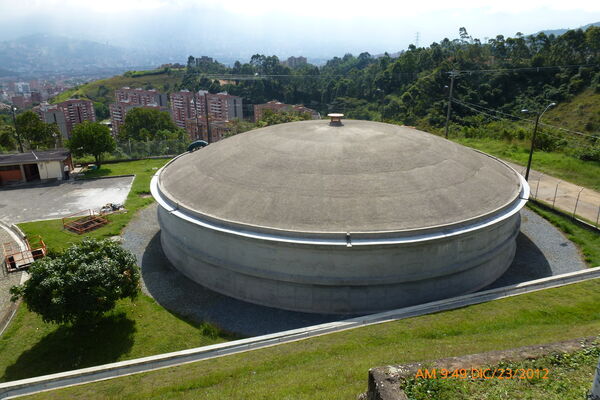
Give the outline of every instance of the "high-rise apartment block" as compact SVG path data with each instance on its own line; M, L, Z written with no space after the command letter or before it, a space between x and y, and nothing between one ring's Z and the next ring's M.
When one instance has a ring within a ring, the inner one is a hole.
M215 133L211 133L209 142L220 140L225 127L222 123L243 117L242 102L242 98L231 95L225 92L214 94L202 90L195 93L186 90L177 92L170 94L171 108L171 114L174 121L177 126L185 129L193 140L204 137L208 138L206 131L206 121L207 115L214 129Z
M109 106L112 126L112 134L116 136L125 121L126 115L129 110L136 107L153 108L163 111L167 111L167 96L152 89L148 90L140 89L132 89L128 87L124 87L115 91L115 100L117 101Z
M37 113L41 120L47 123L57 123L62 136L66 139L70 138L71 132L76 125L85 121L96 122L94 107L92 102L88 100L78 99L71 99L60 103L54 104L43 103L33 109Z

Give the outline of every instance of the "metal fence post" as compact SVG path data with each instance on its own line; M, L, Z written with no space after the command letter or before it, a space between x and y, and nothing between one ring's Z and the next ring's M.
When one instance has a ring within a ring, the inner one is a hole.
M543 173L540 173L537 184L536 188L535 197L536 201L538 198L538 192L541 179L543 175Z
M574 220L576 212L580 195L584 188L585 187L581 187L580 191L579 191L577 196L575 205L572 217Z
M555 207L555 202L557 194L558 187L560 183L560 181L559 181L556 186L555 190L554 197L552 205L553 210Z

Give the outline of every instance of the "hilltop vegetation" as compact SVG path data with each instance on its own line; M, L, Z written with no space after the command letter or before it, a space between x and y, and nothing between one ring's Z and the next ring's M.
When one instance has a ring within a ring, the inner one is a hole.
M103 119L109 117L108 105L114 101L114 94L115 90L127 86L136 88L155 89L160 91L167 92L174 86L180 82L184 71L171 69L161 69L150 71L131 71L119 76L96 81L82 85L64 92L52 99L53 103L64 101L70 98L84 98L93 101L96 112L98 118Z
M230 67L211 60L199 63L190 56L186 70L172 70L128 73L122 76L88 84L60 96L57 101L72 96L87 97L96 102L99 114L107 115L106 107L112 100L114 89L123 86L155 88L165 92L183 89L195 90L224 91L243 97L246 117L252 116L252 105L276 99L290 104L303 104L324 113L335 111L344 113L350 118L375 120L416 126L439 134L445 125L450 71L463 71L455 78L450 135L461 138L492 138L509 142L530 140L532 115L521 114L523 108L537 112L553 101L559 105L545 116L545 122L597 136L600 128L600 27L592 26L585 30L571 30L559 36L540 34L525 36L519 33L512 37L497 36L485 42L470 36L465 28L461 28L457 39L444 39L427 47L411 46L397 57L374 57L367 53L333 58L321 67L309 64L294 68L283 65L276 56L255 55L246 63L237 62ZM597 139L541 126L537 149L553 152L558 151L585 161L600 162L600 145Z

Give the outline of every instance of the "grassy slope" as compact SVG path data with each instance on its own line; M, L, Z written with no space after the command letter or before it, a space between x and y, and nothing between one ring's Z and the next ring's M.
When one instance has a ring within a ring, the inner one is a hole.
M332 334L284 345L113 380L39 394L34 398L111 398L128 399L169 398L238 399L349 399L366 390L367 372L372 366L403 363L557 341L596 334L600 328L600 314L597 305L600 300L600 279L565 287L537 292L442 313L429 315Z
M596 93L591 89L586 89L568 102L559 103L555 108L548 111L543 118L543 122L582 132L588 134L600 134L600 93Z
M110 164L105 164L98 170L89 172L86 176L90 178L115 175L132 174L136 175L130 192L125 203L127 214L117 214L109 216L110 224L84 235L78 235L62 229L63 222L59 219L18 224L26 235L41 235L51 251L60 251L81 240L85 237L104 238L119 235L122 230L134 216L137 210L153 202L152 198L147 197L149 193L149 184L153 174L169 160L165 159L150 159L144 160Z
M208 324L192 324L167 311L150 298L141 294L135 301L127 300L119 301L116 308L102 319L95 330L91 331L66 325L45 324L37 315L27 310L25 306L20 307L12 323L0 339L0 381L8 381L97 365L117 361L184 349L221 342L230 339Z
M600 191L600 162L587 161L583 161L571 156L562 153L535 151L531 168L542 172L588 188ZM515 162L526 166L529 152L529 145L526 143L515 142L511 143L504 141L489 139L467 138L454 138L455 141L466 146L472 147L503 159Z
M127 77L120 75L109 78L91 82L64 92L52 99L54 103L66 100L75 96L85 98L108 105L110 103L114 102L114 91L122 87L127 86L134 88L150 86L160 91L164 91L164 85L168 84L171 89L176 83L180 83L183 74L183 70L170 71L170 75L166 73L154 75L149 75L138 77ZM104 94L99 93L100 86L106 87L109 91Z

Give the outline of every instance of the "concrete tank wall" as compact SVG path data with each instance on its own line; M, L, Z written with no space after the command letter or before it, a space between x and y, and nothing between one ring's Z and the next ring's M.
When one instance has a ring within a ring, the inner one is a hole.
M432 301L477 290L490 284L505 272L513 260L520 223L518 210L474 229L463 229L463 233L441 236L431 240L405 241L401 243L346 246L311 243L289 243L234 234L209 228L194 222L194 217L182 217L186 211L172 212L169 207L159 201L158 215L161 228L161 241L164 252L175 267L191 279L211 289L236 298L268 306L307 312L347 314L369 313ZM161 195L154 190L155 197Z

